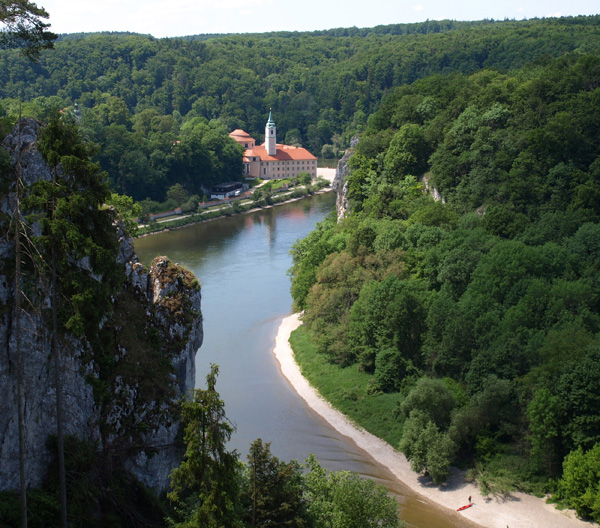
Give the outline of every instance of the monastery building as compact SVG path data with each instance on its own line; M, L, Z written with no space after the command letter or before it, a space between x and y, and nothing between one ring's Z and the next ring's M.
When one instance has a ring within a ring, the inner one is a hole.
M317 172L317 158L304 148L285 145L276 143L276 128L271 111L265 129L265 141L263 145L257 146L255 141L247 132L237 129L228 135L245 147L244 159L244 177L249 178L274 179L292 178L303 172L308 172L312 178L316 178Z

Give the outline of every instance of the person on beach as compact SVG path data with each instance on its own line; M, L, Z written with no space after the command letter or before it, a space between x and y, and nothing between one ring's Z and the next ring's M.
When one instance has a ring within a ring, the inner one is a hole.
M469 504L471 503L471 496L470 494L468 498Z

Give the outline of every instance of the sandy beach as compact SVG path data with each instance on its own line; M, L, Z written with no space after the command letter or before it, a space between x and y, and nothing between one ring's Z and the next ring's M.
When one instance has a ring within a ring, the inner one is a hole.
M411 470L409 463L403 454L393 449L390 445L355 425L323 399L301 374L289 344L289 336L301 323L297 313L283 319L278 330L273 351L279 363L284 376L308 405L340 433L354 441L358 447L370 454L376 461L387 468L401 481L423 497L439 506L455 510L467 502L467 497L471 496L474 506L460 513L466 518L482 527L493 528L590 528L598 525L578 520L572 511L559 511L542 499L516 492L507 497L483 497L475 485L464 481L462 473L457 470L453 473L447 484L443 486L434 485L429 479L420 476Z

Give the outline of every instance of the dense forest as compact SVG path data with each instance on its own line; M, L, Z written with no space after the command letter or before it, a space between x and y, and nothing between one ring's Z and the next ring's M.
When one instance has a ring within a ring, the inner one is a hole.
M399 432L389 439L408 456L415 470L428 472L436 482L445 480L451 463L475 468L479 480L506 490L517 487L539 492L552 490L583 514L600 521L598 467L600 432L600 297L600 57L596 54L572 54L554 59L546 58L507 73L487 69L471 74L434 75L394 90L374 113L349 162L348 194L351 212L340 224L332 217L294 246L293 295L318 351L342 369L357 369L370 374L364 388L347 394L346 400L380 400L380 419ZM437 202L426 190L435 188L439 194Z
M523 21L477 22L430 21L420 24L403 24L364 29L350 28L310 33L279 33L158 39L136 34L81 34L61 37L52 50L43 51L36 63L29 62L16 50L0 52L0 106L6 114L17 115L20 100L25 114L44 119L55 107L76 112L86 136L100 146L97 159L108 173L114 190L140 199L164 200L169 187L179 182L190 195L201 195L214 183L238 178L241 168L237 146L226 134L239 127L261 142L268 111L272 108L281 142L304 145L315 155L335 156L347 146L352 135L365 129L368 116L377 109L382 97L394 88L433 74L470 73L485 68L504 72L532 62L569 53L593 53L599 51L598 16Z
M1 411L0 526L42 528L50 526L127 527L249 527L268 526L358 528L404 526L398 515L398 503L383 486L348 472L326 472L312 455L303 463L281 461L270 452L270 443L257 439L250 446L246 465L228 444L234 430L215 386L219 368L213 364L204 389L194 389L194 368L186 366L202 343L199 282L190 272L161 257L154 260L151 272L163 275L151 281L152 298L161 296L157 303L147 302L145 275L113 207L106 207L111 195L105 173L90 159L94 146L82 140L77 123L57 113L44 126L32 119L22 119L0 150L0 252L1 258L0 333L3 337L0 355L3 394ZM158 477L145 481L131 462L131 458L163 460L148 470L152 477L166 469L164 484ZM14 466L8 467L18 452L20 493L15 492ZM134 282L127 279L127 267L140 273ZM87 412L73 400L88 400ZM18 443L12 433L18 421ZM124 262L121 258L129 253L134 259ZM29 410L44 406L38 413ZM48 457L41 451L47 445ZM28 466L30 460L43 460Z
M237 178L241 172L241 150L227 133L241 127L260 141L269 107L285 143L302 144L318 155L338 156L357 134L360 139L349 162L349 215L339 223L332 216L293 248L292 294L316 353L341 371L357 370L366 381L343 394L352 407L370 404L372 418L384 422L388 440L407 455L416 471L426 471L437 483L445 479L452 463L470 469L483 487L548 492L583 515L599 520L600 422L600 322L599 273L600 251L600 16L519 21L437 22L299 33L220 35L164 39L132 34L81 34L62 37L32 63L17 50L0 50L0 137L8 133L20 112L47 122L59 109L96 148L93 154L115 191L143 200L163 201L175 187L196 199L212 184ZM258 507L294 526L359 526L345 511L344 497L374 498L381 503L375 514L387 514L388 506L376 488L364 488L348 475L327 477L314 461L307 461L308 480L303 480L300 465L277 461L262 442L253 443L247 467L223 447L231 432L211 374L208 390L195 392L197 400L182 408L189 452L173 478L171 509L145 492L87 480L94 462L87 445L74 448L71 486L80 493L82 519L106 507L115 526L127 525L118 508L129 502L131 517L148 508L159 525L170 515L172 525L189 526L207 523L260 526ZM54 481L37 495L41 524L58 516ZM192 433L212 417L208 446ZM16 501L3 497L3 514L16 518ZM10 174L9 158L0 151L0 171ZM281 489L293 505L281 512ZM253 485L257 478L264 478L264 496Z

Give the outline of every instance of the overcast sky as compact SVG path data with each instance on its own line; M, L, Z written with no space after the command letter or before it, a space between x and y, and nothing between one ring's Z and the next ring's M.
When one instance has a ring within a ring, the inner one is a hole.
M514 19L598 14L600 10L598 0L503 0L491 2L484 0L321 0L166 0L36 0L37 5L45 8L50 16L51 30L57 33L108 31L127 31L148 34L158 37L169 37L208 33L242 33L286 30L303 31L341 27L371 27L383 24L420 22L426 20L451 19L455 20Z

